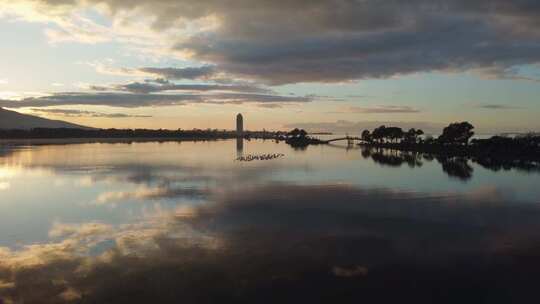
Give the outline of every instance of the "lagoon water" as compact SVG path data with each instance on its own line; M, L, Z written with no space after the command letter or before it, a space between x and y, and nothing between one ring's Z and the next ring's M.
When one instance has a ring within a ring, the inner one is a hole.
M0 145L0 299L7 303L114 303L315 302L340 302L378 299L391 301L405 297L421 302L450 303L466 299L476 303L516 301L531 295L537 278L540 237L540 172L534 168L504 168L465 161L448 161L420 155L412 156L390 151L371 152L343 145L311 146L304 150L294 150L285 144L259 140L245 141L226 140L207 142L157 142L18 145ZM284 157L263 161L241 162L235 160L239 155L283 153Z

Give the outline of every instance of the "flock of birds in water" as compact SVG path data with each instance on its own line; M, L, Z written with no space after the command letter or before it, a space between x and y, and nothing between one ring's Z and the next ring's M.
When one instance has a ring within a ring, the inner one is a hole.
M251 155L241 156L236 159L236 161L240 161L247 162L261 160L270 160L280 158L285 156L284 154L280 153L275 153L271 154Z

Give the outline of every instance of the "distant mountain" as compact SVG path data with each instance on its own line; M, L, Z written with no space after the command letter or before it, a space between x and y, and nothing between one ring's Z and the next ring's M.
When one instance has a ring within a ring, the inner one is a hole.
M0 107L0 129L22 129L27 130L35 128L67 128L88 129L92 128L57 120L51 120L30 115L22 114L17 112L6 110Z

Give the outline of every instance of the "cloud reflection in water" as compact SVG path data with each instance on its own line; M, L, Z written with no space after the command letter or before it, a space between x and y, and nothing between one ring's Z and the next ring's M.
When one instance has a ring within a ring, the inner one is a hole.
M510 279L506 275L525 275L540 265L530 263L529 252L540 239L540 210L537 206L508 204L492 189L468 195L423 195L334 184L304 186L291 184L273 184L236 191L214 193L209 204L151 215L138 223L113 227L97 223L89 223L80 225L55 223L49 233L54 240L47 244L25 246L18 250L1 249L0 254L0 294L7 300L29 303L53 303L75 301L86 303L122 303L175 302L181 300L189 303L248 302L342 301L364 299L392 300L404 295L423 301L450 299L442 296L460 290L472 300L495 299L502 295L520 299L517 292L533 283ZM97 256L88 255L89 250L106 239L113 239L115 244ZM403 293L390 294L382 291L389 288Z
M448 189L453 181L446 179L440 190L425 191L403 186L405 179L399 179L399 187L389 179L391 175L436 178L434 171L440 173L441 161L418 155L385 154L364 156L387 167L380 167L363 158L360 151L344 151L330 147L324 151L325 162L321 162L320 150L293 151L285 146L248 142L244 148L250 153L286 152L287 157L277 161L246 164L235 162L236 142L209 143L47 146L11 151L1 159L5 166L15 165L22 170L8 180L15 186L3 192L13 198L22 211L13 223L22 223L18 229L46 230L41 241L20 241L0 248L0 298L9 303L122 303L307 302L397 302L406 298L425 303L453 303L464 298L474 302L517 302L535 289L533 276L539 269L536 245L540 239L540 212L537 199L522 200L516 184L509 188L480 182L469 188L459 182L460 192ZM62 191L68 194L61 203L23 202L25 192L17 193L21 180L29 184L34 176L40 184L56 177L71 182L42 197L46 198ZM385 183L362 184L377 178L377 173L386 178ZM47 172L36 177L28 172ZM453 166L447 172L458 172ZM29 211L40 210L34 215Z

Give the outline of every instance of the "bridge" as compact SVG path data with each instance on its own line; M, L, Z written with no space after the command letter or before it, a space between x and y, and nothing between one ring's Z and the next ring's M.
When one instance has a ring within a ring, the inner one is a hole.
M347 141L347 143L352 145L354 142L355 141L364 141L359 137L355 137L347 136L345 137L337 138L324 141L326 144L338 141Z
M323 142L326 144L330 144L334 142L343 141L347 141L347 149L351 149L354 145L355 140L356 141L361 142L359 141L363 141L363 139L359 137L354 137L350 136L346 135L348 136L326 140Z

